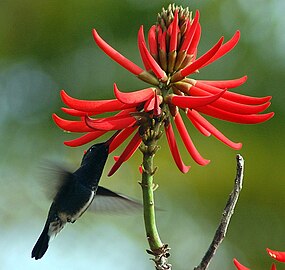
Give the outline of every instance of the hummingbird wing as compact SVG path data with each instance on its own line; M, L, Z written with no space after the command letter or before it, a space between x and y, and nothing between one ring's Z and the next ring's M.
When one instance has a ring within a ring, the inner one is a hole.
M49 161L43 161L41 165L42 177L40 178L41 180L41 184L47 197L52 200L54 199L58 191L62 189L63 186L67 185L70 181L74 181L73 173L63 165L60 165L55 162Z
M117 214L136 212L140 211L143 207L141 203L122 194L117 193L110 190L99 185L94 199L89 208L91 210L90 211L106 213Z

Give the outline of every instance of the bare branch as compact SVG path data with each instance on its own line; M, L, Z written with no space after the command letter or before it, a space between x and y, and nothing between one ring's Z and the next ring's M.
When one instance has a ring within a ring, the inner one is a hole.
M244 160L242 156L238 154L236 157L237 163L237 169L236 176L233 189L230 195L223 212L220 223L217 229L213 239L208 249L201 262L198 266L193 269L195 270L203 270L207 269L212 259L220 245L225 237L229 223L234 212L235 207L241 190L243 182L244 164Z

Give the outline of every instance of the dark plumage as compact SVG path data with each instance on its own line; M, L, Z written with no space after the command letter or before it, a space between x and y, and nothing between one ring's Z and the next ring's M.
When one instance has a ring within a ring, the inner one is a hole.
M117 211L120 204L124 208L133 208L141 205L136 202L131 200L124 196L111 191L105 188L98 186L108 155L109 145L113 137L106 142L92 145L84 155L80 166L76 171L72 173L65 170L61 169L59 173L59 182L56 194L51 205L45 225L41 234L32 251L31 257L37 259L42 258L48 248L50 238L60 232L67 222L74 222L86 211L93 201L97 191L98 197L108 198L106 201L99 204L94 203L94 210L98 209L110 211ZM119 203L115 203L116 199ZM104 201L104 199L98 201Z

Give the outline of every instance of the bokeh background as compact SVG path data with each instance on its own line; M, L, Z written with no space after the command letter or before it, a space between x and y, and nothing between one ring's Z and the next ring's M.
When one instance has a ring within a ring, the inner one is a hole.
M51 114L56 111L61 116L59 90L64 89L74 97L89 99L111 98L113 81L117 83L120 89L127 91L140 88L145 85L102 53L93 41L91 30L95 27L108 42L135 62L140 64L136 41L137 31L142 23L147 30L155 21L157 12L170 3L165 1L103 0L68 1L0 0L0 7L0 238L0 269L123 269L154 269L145 250L147 246L141 214L117 216L86 214L75 224L67 226L51 244L50 248L42 260L36 262L30 258L30 252L44 224L50 201L46 194L49 185L43 184L42 162L47 160L67 164L74 169L78 166L83 152L88 147L70 148L63 146L63 141L73 138L74 134L63 133L51 120ZM210 79L229 79L249 75L248 82L237 90L241 93L256 96L273 95L271 110L277 114L268 122L258 125L239 125L211 119L214 124L233 140L243 142L242 154L246 162L244 186L226 238L213 260L210 269L235 269L231 260L235 257L252 269L269 269L272 260L265 252L266 247L285 251L285 182L284 172L285 98L284 87L285 55L284 16L285 4L284 0L245 0L231 1L225 0L203 1L175 1L194 10L199 9L201 14L202 36L199 51L199 56L212 46L222 34L228 40L237 29L241 29L241 40L236 48L221 60L202 70L197 78ZM207 167L200 167L191 160L180 144L185 162L192 165L190 172L183 176L173 163L164 136L161 141L161 149L156 157L156 164L159 168L155 181L160 186L156 193L156 204L165 210L157 214L159 230L163 241L168 242L171 248L170 261L177 270L192 269L199 263L213 237L226 201L232 188L235 175L235 151L225 146L214 138L203 138L192 126L188 125L193 139L201 153L212 161ZM108 179L106 175L113 162L111 157L108 162L100 184L140 199L141 193L138 183L140 176L137 168L142 155L138 152L112 177Z

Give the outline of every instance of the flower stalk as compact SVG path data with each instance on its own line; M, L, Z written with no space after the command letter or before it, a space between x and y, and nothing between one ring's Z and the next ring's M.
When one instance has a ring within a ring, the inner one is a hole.
M154 175L157 169L154 165L154 156L159 148L160 147L156 144L162 133L160 130L164 120L163 116L150 119L149 124L141 127L139 132L142 137L143 144L139 147L143 155L142 172L142 180L140 184L142 188L143 197L143 201L144 221L146 234L150 249L146 252L154 256L153 260L155 263L156 269L159 270L171 269L171 265L169 264L167 259L170 255L168 245L163 243L160 238L156 224L154 196L154 192L158 186L154 182Z
M144 217L146 233L150 248L153 251L160 249L163 245L158 233L156 226L155 214L154 199L154 193L155 185L153 180L154 168L153 166L154 154L149 152L148 150L144 151L143 149L143 167L142 180L141 184L143 195Z

